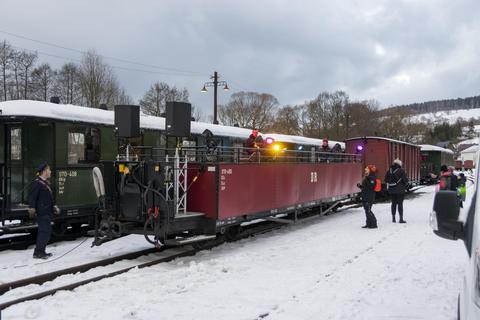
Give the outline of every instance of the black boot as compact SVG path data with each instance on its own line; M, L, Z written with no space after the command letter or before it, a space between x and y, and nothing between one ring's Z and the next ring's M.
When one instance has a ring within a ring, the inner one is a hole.
M392 223L396 223L396 220L395 215L392 215Z
M52 255L51 253L41 252L34 252L33 257L33 258L38 259L47 259L51 257Z
M405 223L407 222L403 219L403 215L400 215L400 218L399 223Z

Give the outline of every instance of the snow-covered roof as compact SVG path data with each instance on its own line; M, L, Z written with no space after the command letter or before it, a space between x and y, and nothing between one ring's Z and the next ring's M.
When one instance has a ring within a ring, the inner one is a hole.
M274 139L274 141L290 143L293 143L301 145L312 145L321 146L323 141L322 139L311 138L299 136L286 135L282 134L269 133L267 134L262 134L262 137L265 139L269 137ZM329 140L329 148L333 148L334 145L338 143L342 148L343 150L345 147L345 143L337 141L331 140Z
M35 117L88 123L92 123L108 125L114 125L114 111L70 105L58 104L40 101L20 100L10 101L0 102L1 117ZM196 134L200 134L206 129L210 130L214 135L221 136L229 136L247 139L251 133L250 129L217 125L199 122L191 122L191 131ZM141 114L140 117L140 128L161 130L165 130L165 118Z
M413 146L418 147L419 145L414 144L398 140L383 137L371 136L367 136L363 137L357 137L346 139L345 141L359 140L364 139L373 139L384 140L393 142L398 143L405 144Z
M476 138L470 139L459 142L458 145L471 145L473 144L478 145L479 143L479 139L478 137Z
M478 145L474 145L460 152L461 154L470 153L475 153L479 150L479 146Z
M419 146L421 147L421 151L436 151L443 152L451 154L455 154L454 153L452 150L436 146L433 145L423 144Z

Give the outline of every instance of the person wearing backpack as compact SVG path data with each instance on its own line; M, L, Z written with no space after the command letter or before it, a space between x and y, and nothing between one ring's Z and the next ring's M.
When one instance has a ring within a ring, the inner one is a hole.
M404 196L408 183L408 179L405 172L402 167L402 161L399 159L395 159L390 169L386 172L385 179L387 186L388 193L390 194L392 201L391 205L392 221L394 224L396 221L396 212L398 207L399 219L399 223L406 223L403 217L403 204Z
M357 185L361 190L361 196L365 212L366 220L366 224L361 228L377 228L377 221L375 216L371 210L375 199L375 190L377 183L375 174L377 170L374 165L369 165L365 167L364 177L361 184L359 182Z

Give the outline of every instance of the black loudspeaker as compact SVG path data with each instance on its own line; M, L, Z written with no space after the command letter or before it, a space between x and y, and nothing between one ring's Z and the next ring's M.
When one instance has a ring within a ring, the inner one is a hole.
M50 101L51 103L60 104L60 98L57 96L52 96L50 99Z
M115 126L117 130L118 137L125 138L135 137L140 136L140 107L135 105L116 105L114 108L114 118Z
M170 136L181 137L186 137L190 136L191 128L191 104L182 102L166 102L166 134Z

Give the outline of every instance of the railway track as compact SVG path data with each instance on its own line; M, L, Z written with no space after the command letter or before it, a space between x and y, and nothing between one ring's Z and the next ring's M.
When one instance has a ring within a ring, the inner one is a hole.
M113 277L129 271L135 268L143 268L155 265L161 263L171 261L177 258L192 255L198 251L189 246L185 247L181 247L168 249L164 251L159 252L147 262L137 263L95 276L65 285L61 285L47 290L24 296L0 303L0 311L14 305L27 301L39 299L54 294L59 291L66 290L72 290L80 286L107 278ZM40 284L47 281L51 281L62 275L70 274L76 271L71 270L82 270L84 272L96 267L113 263L118 261L125 260L125 256L131 257L135 256L139 257L157 251L156 249L148 249L137 252L88 264L83 265L62 270L9 283L3 284L0 288L2 294L15 288L23 287L27 285L36 283Z
M66 275L80 273L84 273L98 267L112 265L117 262L125 260L133 260L143 256L153 255L146 262L134 263L126 267L121 267L113 271L106 272L102 274L68 284L59 286L39 292L14 298L8 301L0 302L0 311L14 305L24 302L43 298L63 290L72 290L80 286L107 278L113 277L127 272L135 268L139 269L174 260L176 258L195 255L198 251L212 248L228 240L224 237L218 237L217 239L208 241L194 245L187 245L180 247L167 248L163 252L155 248L151 248L123 255L64 269L44 274L7 283L0 285L0 296L12 290L19 289L34 284L43 284L49 281L54 281L61 276ZM235 239L229 238L230 242L246 238L251 236L268 232L285 226L276 222L265 221L245 228L242 232L238 233ZM312 217L307 217L303 221L320 216L312 214Z

